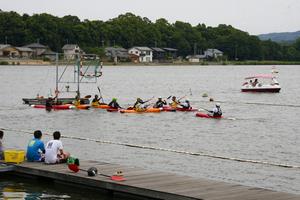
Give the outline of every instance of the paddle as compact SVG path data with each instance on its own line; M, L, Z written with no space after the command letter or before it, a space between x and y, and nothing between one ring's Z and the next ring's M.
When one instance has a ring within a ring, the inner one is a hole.
M99 86L97 86L100 96L100 99L98 100L102 99L102 103L104 103L104 100L102 96L101 91Z
M202 107L198 107L208 112L212 112L211 111Z
M124 181L126 180L121 173L121 171L120 173L118 170L117 175L112 175L112 176L96 172L98 173L95 174L110 178L111 180L116 181ZM78 165L74 164L68 164L68 168L72 171L76 173L79 171L89 172L87 171L89 170L80 169Z

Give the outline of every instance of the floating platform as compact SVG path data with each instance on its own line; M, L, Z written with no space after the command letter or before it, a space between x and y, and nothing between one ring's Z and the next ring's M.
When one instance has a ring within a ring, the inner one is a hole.
M153 171L135 167L131 167L101 162L91 161L81 161L80 166L83 170L76 173L69 170L66 164L49 165L42 163L27 162L17 165L13 165L13 172L8 172L20 175L37 177L50 179L68 184L74 184L86 188L106 190L110 192L116 192L145 197L151 199L180 200L252 200L300 200L300 195L278 192L266 189L244 186L240 185L197 178L198 179L187 176L183 176L170 173ZM121 182L111 180L107 177L99 175L92 177L87 176L86 170L91 167L96 167L99 173L107 175L112 175L116 172L121 170L126 180Z

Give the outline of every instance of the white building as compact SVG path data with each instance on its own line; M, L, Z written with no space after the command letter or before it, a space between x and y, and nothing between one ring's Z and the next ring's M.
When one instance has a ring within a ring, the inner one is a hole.
M78 45L76 44L67 44L65 45L64 45L62 49L64 53L64 58L67 60L71 60L77 58L74 56L82 51Z
M129 49L128 52L130 55L134 55L139 57L139 62L152 62L153 58L153 53L152 49L151 49L148 47L133 47Z
M204 56L205 54L206 58L216 58L221 57L223 56L223 52L217 49L206 49L208 50L204 51Z

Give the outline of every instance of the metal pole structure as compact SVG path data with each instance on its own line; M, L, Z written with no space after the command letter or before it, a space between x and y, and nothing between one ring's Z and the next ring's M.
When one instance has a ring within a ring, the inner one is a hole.
M58 79L58 53L56 53L56 84L55 95L58 94L58 84L59 80Z
M81 61L81 57L79 53L78 56L78 64L77 68L78 66L77 73L77 93L79 100L80 98L80 89L79 85L80 81L80 73Z

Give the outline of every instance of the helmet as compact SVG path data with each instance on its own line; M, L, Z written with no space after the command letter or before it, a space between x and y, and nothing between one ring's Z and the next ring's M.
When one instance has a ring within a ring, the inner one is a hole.
M158 99L162 99L161 95L160 97L159 95Z
M97 168L93 167L92 167L87 170L88 176L95 176L98 172Z
M216 107L220 107L221 104L220 103L216 103Z
M112 98L112 101L115 101L113 102L117 101L117 98Z

